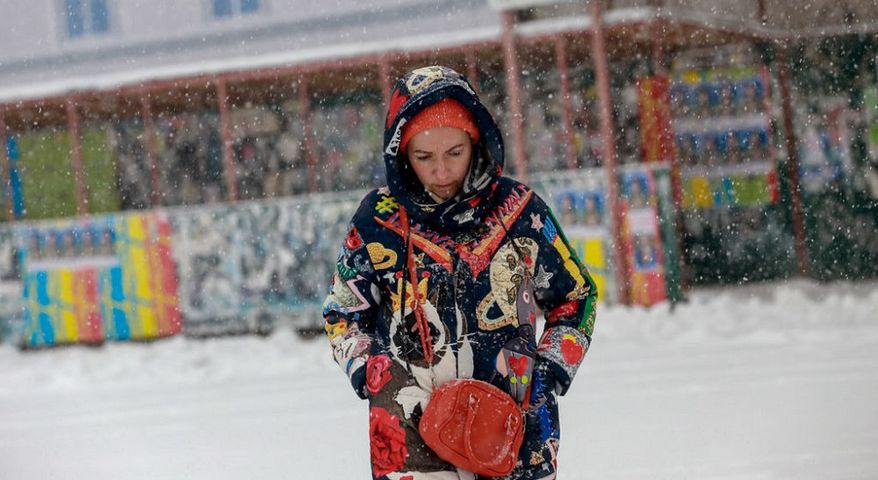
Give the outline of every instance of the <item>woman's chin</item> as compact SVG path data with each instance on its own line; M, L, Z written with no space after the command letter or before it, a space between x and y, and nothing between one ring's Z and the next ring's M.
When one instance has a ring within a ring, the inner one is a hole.
M437 201L441 203L453 198L457 193L449 189L437 189L435 190L428 190L431 196Z

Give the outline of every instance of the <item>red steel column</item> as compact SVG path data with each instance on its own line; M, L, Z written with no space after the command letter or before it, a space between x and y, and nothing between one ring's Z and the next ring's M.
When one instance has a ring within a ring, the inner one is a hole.
M474 48L467 48L465 51L465 57L467 72L467 78L478 95L480 94L478 69L476 54Z
M15 220L11 178L11 164L9 160L7 148L8 146L8 136L7 125L5 121L5 109L0 108L0 167L3 171L2 180L4 187L5 198L7 207L5 212L7 221L13 221Z
M301 120L303 129L304 149L305 158L308 170L308 186L309 192L315 192L318 190L317 177L317 160L313 134L311 126L311 108L310 97L307 78L303 77L299 78L298 89L298 99L300 103Z
M73 169L75 183L76 187L77 213L82 216L87 214L87 204L86 191L84 181L84 169L81 144L79 117L73 97L68 97L66 101L66 106L71 148L71 165Z
M676 147L676 143L665 146L671 149L670 157L670 171L671 189L674 208L675 234L676 250L679 252L677 262L678 275L681 291L688 289L686 282L686 264L683 257L684 219L682 206L683 199L682 169ZM653 68L655 76L669 76L669 58L664 40L664 33L667 22L662 18L653 19L650 29L653 51ZM655 3L658 8L663 8L664 1L659 0ZM668 136L672 140L676 138L673 131ZM666 107L671 107L669 102ZM673 130L673 126L668 127Z
M220 130L222 141L222 151L224 164L226 172L226 180L228 192L228 200L233 202L237 200L237 178L235 161L233 153L233 141L231 137L231 123L228 102L228 94L226 81L221 78L216 80L217 99L219 111Z
M564 129L565 139L565 156L568 169L576 169L577 157L573 117L573 110L569 74L569 67L567 49L567 39L559 34L554 43L556 62L557 68L559 72L560 84L560 98L562 110L562 124Z
M513 143L515 147L514 157L515 173L519 180L526 181L528 176L524 127L523 122L523 113L521 101L521 87L518 73L519 69L515 50L514 31L514 18L512 12L504 11L502 15L502 42L504 53L506 77L506 88L508 100L508 115Z
M787 174L790 184L790 196L796 255L800 275L808 275L808 261L806 248L804 219L799 178L799 168L798 141L795 133L793 113L791 105L790 78L787 60L788 46L785 42L778 46L777 62L779 71L779 86L782 102L783 124L787 154Z
M393 88L390 77L390 64L386 56L382 56L379 63L379 87L381 91L384 112L388 112L391 96L391 89Z
M144 132L144 144L147 155L147 159L149 167L151 192L150 196L151 200L151 207L155 208L161 206L161 201L157 160L157 156L155 146L155 126L152 115L151 108L151 104L148 93L144 91L140 95L141 106L142 108L141 113L143 118Z
M623 250L622 227L623 217L619 197L616 151L615 147L611 108L611 97L607 55L602 22L601 4L599 0L591 0L591 12L593 25L592 38L592 58L595 70L600 125L603 147L604 165L608 181L607 193L608 197L608 204L612 217L613 257L617 272L617 285L620 304L629 304L629 286L630 278L628 265Z

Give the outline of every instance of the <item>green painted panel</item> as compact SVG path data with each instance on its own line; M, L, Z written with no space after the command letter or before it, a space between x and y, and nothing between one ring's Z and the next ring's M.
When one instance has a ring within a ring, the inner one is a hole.
M19 135L21 177L25 211L24 218L31 219L55 218L75 215L77 211L75 182L69 158L70 146L68 132L60 131L43 130Z
M120 206L119 194L116 180L115 163L107 143L107 131L100 126L84 129L82 137L82 151L85 177L86 197L88 202L87 206L89 213L110 212L118 211Z

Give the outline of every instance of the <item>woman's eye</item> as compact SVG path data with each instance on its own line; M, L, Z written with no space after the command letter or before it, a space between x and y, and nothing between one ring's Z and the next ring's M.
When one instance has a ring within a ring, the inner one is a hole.
M462 151L463 150L456 150L449 153L451 157L452 156L455 157L461 155Z

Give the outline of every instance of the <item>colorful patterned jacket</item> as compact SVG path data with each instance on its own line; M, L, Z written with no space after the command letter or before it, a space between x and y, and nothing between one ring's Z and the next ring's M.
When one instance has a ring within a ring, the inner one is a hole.
M335 358L360 397L369 399L372 478L475 478L440 460L421 440L417 425L433 389L454 378L475 378L493 383L520 397L527 395L525 440L519 455L520 463L509 477L520 479L554 478L560 429L555 395L566 393L591 340L597 294L593 281L575 256L547 205L527 186L502 176L503 144L496 125L466 81L457 73L443 67L426 67L401 78L393 92L385 137L385 160L389 185L368 194L355 214L340 253L331 291L324 304L325 327ZM461 197L438 205L432 203L397 150L400 127L420 109L450 95L472 109L482 135ZM520 328L530 292L545 317L544 334L535 346L532 331ZM532 374L520 369L522 354L535 354ZM430 333L423 333L415 311L420 310Z

